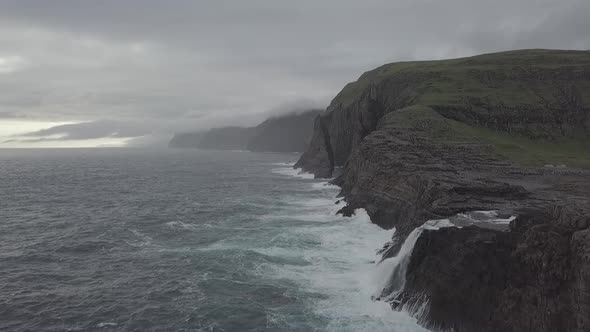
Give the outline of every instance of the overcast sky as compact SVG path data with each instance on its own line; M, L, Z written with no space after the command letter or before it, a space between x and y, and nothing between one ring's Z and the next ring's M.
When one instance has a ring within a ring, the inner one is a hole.
M175 132L224 125L251 125L273 113L308 107L324 107L347 82L355 80L363 72L385 63L401 60L446 58L519 48L590 49L590 0L307 0L288 1L266 0L0 0L0 147L51 146L100 146L163 143Z

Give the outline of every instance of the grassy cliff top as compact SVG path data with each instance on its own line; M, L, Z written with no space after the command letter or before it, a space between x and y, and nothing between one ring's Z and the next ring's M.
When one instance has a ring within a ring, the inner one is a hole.
M576 72L580 73L590 70L590 51L549 50L539 49L519 50L487 54L463 58L444 60L399 62L387 64L362 74L358 80L347 84L334 100L333 104L338 103L349 104L364 93L371 84L378 84L386 79L408 77L408 83L414 83L417 91L420 95L422 104L457 103L456 99L466 95L487 96L502 96L505 102L534 99L534 95L522 88L520 84L524 81L513 76L519 73L524 77L529 76L532 80L536 76L542 79L544 70L558 72ZM586 78L586 93L590 95L590 78ZM563 80L567 78L566 74L562 74ZM506 83L500 86L493 83Z
M535 139L481 127L473 126L454 120L446 118L427 106L411 106L391 113L381 120L383 124L394 123L397 128L417 128L431 139L439 143L452 144L468 144L472 143L490 145L498 155L505 157L519 165L536 167L549 165L558 166L565 165L569 167L590 169L590 139L580 133L567 137L561 137L551 140Z
M458 138L462 141L474 141L492 144L497 152L520 164L531 166L554 164L590 168L590 51L536 50L518 50L449 60L402 62L387 64L365 73L355 82L349 84L338 94L329 107L329 111L358 106L360 101L369 98L378 102L384 114L409 107L410 112L404 112L405 116L414 113L421 118L426 117L438 134L446 131L449 137L437 137L447 139Z

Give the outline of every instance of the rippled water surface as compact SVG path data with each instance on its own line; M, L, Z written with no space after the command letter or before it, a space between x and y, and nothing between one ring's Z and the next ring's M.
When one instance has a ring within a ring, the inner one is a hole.
M159 151L127 149L75 150L0 150L0 331L7 331L421 331L412 318L402 313L392 312L385 303L370 301L381 277L375 265L375 251L391 238L391 233L372 225L362 211L352 218L335 216L338 189L290 169L298 155L171 150Z

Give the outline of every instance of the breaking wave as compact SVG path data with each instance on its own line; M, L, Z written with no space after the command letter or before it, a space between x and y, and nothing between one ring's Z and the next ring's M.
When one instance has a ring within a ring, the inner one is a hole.
M394 312L388 303L381 301L374 301L374 296L381 288L385 280L392 277L387 264L379 263L381 257L378 249L392 239L392 231L384 230L372 223L364 210L360 209L356 211L354 216L347 218L335 214L345 203L341 201L335 202L340 188L325 182L315 181L309 185L308 192L304 197L290 199L286 208L279 213L266 216L269 222L283 222L285 215L304 223L293 223L285 226L285 232L269 242L277 245L259 249L262 254L296 258L305 264L276 264L266 263L259 267L260 273L278 280L288 280L319 296L308 298L307 305L312 312L326 320L326 331L394 331L401 332L428 331L418 325L416 320L406 312ZM295 175L294 171L283 169L273 169L274 173L284 175ZM284 248L280 248L282 243L289 244Z
M300 169L298 169L291 167L278 167L280 168L276 168L272 169L273 173L296 177L304 179L314 179L314 175L310 173L307 173ZM290 164L282 164L280 165L290 166Z

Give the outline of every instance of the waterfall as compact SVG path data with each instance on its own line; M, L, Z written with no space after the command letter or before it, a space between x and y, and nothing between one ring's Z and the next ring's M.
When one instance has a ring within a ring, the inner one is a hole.
M377 282L378 288L372 296L373 300L392 300L403 291L405 286L407 269L413 249L419 237L425 229L434 230L446 227L456 227L447 219L442 219L438 220L430 220L426 222L412 231L405 240L396 256L387 258L380 262L377 268Z

